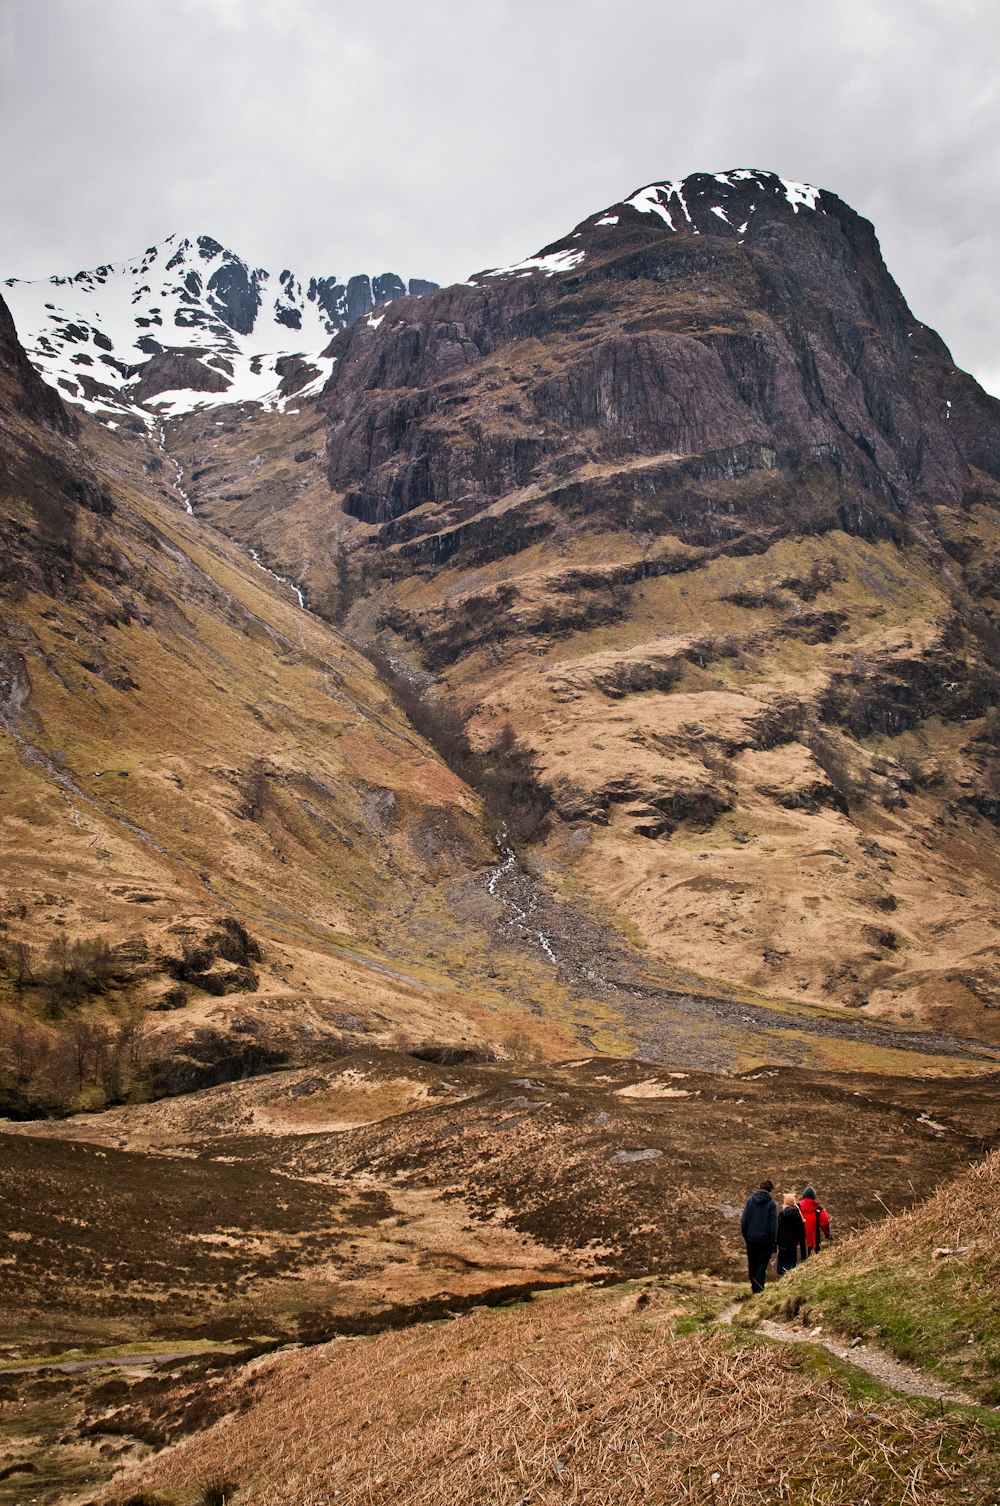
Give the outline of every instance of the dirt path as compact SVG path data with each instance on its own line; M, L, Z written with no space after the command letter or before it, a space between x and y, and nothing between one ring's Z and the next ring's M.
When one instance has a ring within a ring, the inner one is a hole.
M877 1346L866 1343L850 1343L825 1335L821 1327L806 1329L761 1318L752 1330L778 1342L816 1345L824 1348L835 1357L864 1371L889 1388L903 1394L946 1402L968 1405L979 1405L974 1397L957 1389L944 1386L920 1370L902 1363ZM716 1320L719 1324L731 1324L744 1303L734 1302L721 1311Z

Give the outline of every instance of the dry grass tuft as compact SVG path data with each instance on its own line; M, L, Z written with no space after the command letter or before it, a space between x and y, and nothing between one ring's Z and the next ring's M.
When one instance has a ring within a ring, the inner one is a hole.
M188 1501L208 1474L241 1481L240 1501L300 1506L439 1506L585 1502L592 1506L706 1501L713 1506L758 1506L761 1501L844 1503L942 1502L958 1499L959 1484L972 1487L962 1500L985 1503L1000 1477L1000 1442L995 1431L974 1421L957 1428L953 1419L898 1400L859 1404L842 1375L801 1352L741 1342L719 1329L678 1338L668 1306L622 1304L618 1293L574 1292L500 1314L481 1311L442 1327L425 1327L258 1362L233 1396L234 1415L163 1454L122 1486L156 1485Z
M908 1251L930 1256L935 1249L975 1249L984 1256L989 1256L1000 1268L1000 1249L997 1244L996 1210L1000 1191L1000 1151L995 1151L957 1179L944 1185L931 1198L906 1212L884 1221L854 1240L850 1252L850 1258L876 1264Z

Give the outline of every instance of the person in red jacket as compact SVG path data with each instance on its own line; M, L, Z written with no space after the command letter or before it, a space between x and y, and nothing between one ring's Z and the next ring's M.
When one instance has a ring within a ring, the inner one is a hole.
M806 1247L807 1255L818 1253L823 1237L829 1242L832 1238L829 1216L826 1209L819 1204L814 1188L810 1185L805 1188L799 1204L799 1208L805 1227Z

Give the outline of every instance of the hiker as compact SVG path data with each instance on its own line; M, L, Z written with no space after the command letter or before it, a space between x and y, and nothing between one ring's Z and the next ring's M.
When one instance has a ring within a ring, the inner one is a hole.
M805 1223L799 1208L795 1193L791 1192L785 1194L781 1211L778 1215L777 1234L777 1251L776 1270L779 1278L796 1266L800 1255L803 1262L807 1256Z
M767 1268L776 1246L778 1223L777 1207L771 1195L773 1183L765 1178L747 1200L742 1214L740 1228L746 1245L749 1277L753 1294L761 1291L765 1288Z
M815 1189L810 1185L804 1189L802 1198L799 1203L799 1208L805 1227L806 1255L818 1253L824 1236L828 1242L832 1239L829 1216L826 1209L820 1205L817 1199Z

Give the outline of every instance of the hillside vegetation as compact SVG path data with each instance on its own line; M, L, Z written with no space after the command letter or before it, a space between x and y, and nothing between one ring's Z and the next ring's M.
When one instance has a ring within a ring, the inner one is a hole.
M480 1310L447 1324L255 1362L227 1399L235 1414L162 1455L143 1471L143 1478L185 1503L210 1479L227 1480L241 1502L276 1501L312 1506L335 1497L348 1503L525 1502L705 1502L737 1506L769 1500L805 1503L994 1502L1000 1481L1000 1424L995 1416L897 1397L816 1349L762 1343L742 1325L730 1330L702 1327L726 1299L721 1283L684 1277L603 1291L576 1288L501 1314ZM993 1217L1000 1178L1000 1153L995 1153L905 1216L891 1217L773 1287L751 1310L806 1313L854 1331L877 1322L880 1337L899 1354L997 1400L1000 1317Z
M990 897L997 886L1000 520L1000 405L957 369L939 339L914 319L883 263L872 227L830 194L804 213L766 173L690 178L667 221L628 202L584 222L562 244L570 270L489 277L390 305L376 330L363 321L337 337L328 388L294 415L191 413L168 424L167 444L183 461L198 511L304 582L311 604L391 661L419 699L458 718L487 766L512 725L540 819L518 835L555 892L586 903L657 958L726 984L1000 1044L1000 935Z
M505 967L484 878L495 857L477 797L409 724L366 659L230 542L186 512L172 469L142 436L114 433L69 412L34 374L0 305L0 841L6 858L0 886L0 1114L41 1115L184 1090L285 1062L339 1053L347 1042L405 1040L493 1052L524 1031L531 968ZM570 1043L560 1025L533 1030L538 1049Z
M830 1247L756 1299L748 1317L775 1315L832 1328L848 1335L872 1337L903 1360L932 1370L992 1405L1000 1405L1000 1246L997 1235L997 1209L1000 1204L1000 1152L995 1152L962 1177L943 1186L929 1201L902 1215L891 1217L840 1245Z
M719 1293L694 1281L641 1290L569 1291L501 1314L481 1310L450 1323L258 1361L237 1381L227 1399L233 1414L162 1455L120 1485L120 1501L144 1485L144 1500L198 1501L209 1481L228 1483L236 1502L313 1506L332 1501L408 1506L580 1502L592 1506L701 1502L725 1506L756 1506L763 1501L854 1503L993 1501L1000 1478L1000 1432L988 1418L960 1417L876 1392L818 1354L736 1340L730 1331L699 1331L697 1313L719 1303Z

